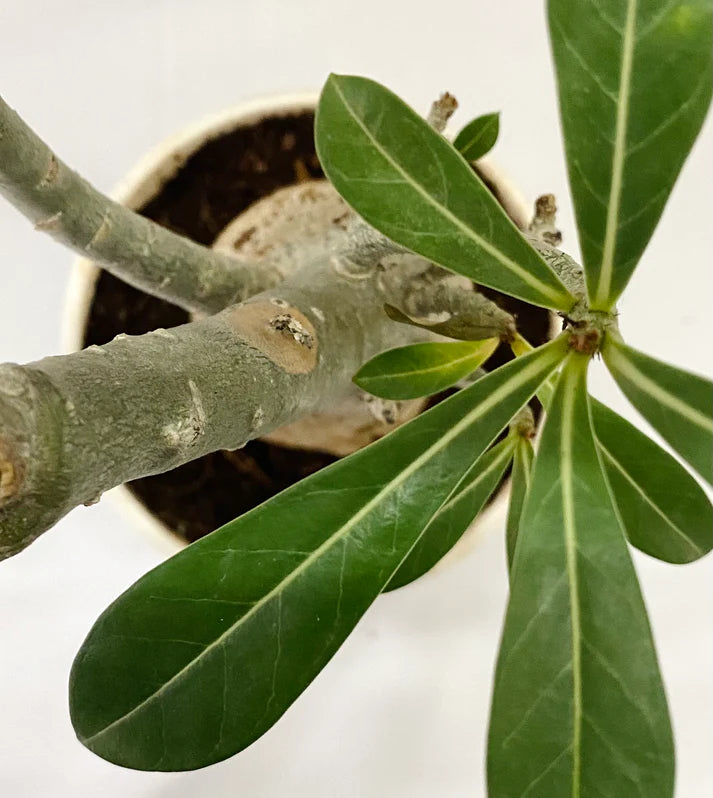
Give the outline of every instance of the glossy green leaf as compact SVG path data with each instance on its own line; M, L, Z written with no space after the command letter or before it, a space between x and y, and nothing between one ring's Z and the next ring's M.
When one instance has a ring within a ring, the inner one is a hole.
M646 435L609 408L596 400L590 399L594 430L603 465L628 539L636 547L654 557L671 563L686 563L698 559L713 548L713 508L705 493L692 476L668 453Z
M424 342L385 351L366 363L353 378L355 383L364 390L379 397L397 400L429 396L452 386L475 371L493 354L499 342L496 338L483 341L463 342Z
M564 356L567 339L560 339L497 370L367 448L315 474L186 549L139 580L104 612L92 629L73 665L70 681L70 712L79 739L91 750L111 762L142 770L188 770L218 762L246 747L270 728L321 670L399 566L446 497L508 421Z
M533 304L568 310L575 301L538 253L526 241L487 188L453 146L388 89L366 78L331 75L321 93L315 125L317 151L325 173L345 200L370 224L394 241L444 267Z
M557 375L552 375L538 388L537 397L546 410L550 407L554 391ZM511 342L511 348L514 355L519 357L534 350L534 348L522 335L518 334Z
M476 117L462 129L456 137L453 143L455 148L469 161L475 161L482 157L490 151L496 143L499 132L499 113L492 113Z
M534 449L530 439L522 436L517 436L513 457L513 465L510 483L510 495L506 527L506 547L508 570L511 572L525 500L530 487L532 466L534 461Z
M711 0L549 0L549 27L558 80L560 109L565 139L570 183L573 195L591 306L606 309L612 307L627 283L659 219L673 185L703 122L711 98L713 37Z
M484 507L502 480L513 455L514 440L510 436L494 446L478 458L427 526L418 542L393 576L385 589L389 591L411 583L435 566L459 540Z
M713 509L704 491L685 469L666 451L624 418L597 400L590 397L592 419L598 448L626 535L632 544L649 555L668 562L683 563L695 561L713 548ZM551 405L554 380L551 376L538 389L537 396L546 409ZM515 343L514 350L517 354L531 350L521 341Z
M713 385L710 380L661 362L630 347L612 335L608 335L603 350L604 360L619 386L631 402L672 447L707 481L713 485Z
M704 491L679 463L645 434L607 406L590 397L593 424L598 447L626 535L632 544L649 555L668 562L683 563L694 561L707 553L713 546L713 509ZM552 376L539 387L537 394L544 407L550 407L553 391Z
M496 670L489 736L488 767L489 797L537 796L577 798L588 796L641 796L647 798L672 798L674 767L673 743L667 708L648 621L636 576L599 460L590 423L586 385L587 358L573 353L562 372L545 424L520 529L511 576L511 592Z

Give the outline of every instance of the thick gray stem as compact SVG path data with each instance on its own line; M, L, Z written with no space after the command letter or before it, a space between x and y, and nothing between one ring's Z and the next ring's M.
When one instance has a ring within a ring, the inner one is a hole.
M417 328L392 322L383 311L384 304L406 307L422 273L433 268L426 262L406 259L385 265L379 258L368 265L324 250L279 286L210 317L168 331L160 330L138 337L120 336L107 345L64 356L47 358L27 366L7 365L0 368L0 557L9 556L23 548L76 505L96 501L103 491L126 481L167 470L215 450L239 448L248 440L339 400L350 384L352 375L364 361L380 351L423 337Z
M39 229L134 286L192 311L215 312L277 284L282 277L278 269L268 262L257 264L243 262L229 255L209 250L142 217L106 197L63 163L0 97L0 192Z

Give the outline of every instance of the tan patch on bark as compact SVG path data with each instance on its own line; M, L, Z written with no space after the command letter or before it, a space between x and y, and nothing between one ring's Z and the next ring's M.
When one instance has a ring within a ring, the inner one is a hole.
M49 161L47 170L40 184L41 187L51 186L56 183L59 175L59 163L56 157L52 154Z
M107 211L104 215L100 224L90 241L85 248L90 251L94 248L106 238L111 228L110 215L110 211Z
M19 488L20 478L19 472L10 458L10 454L8 448L4 442L0 439L0 506L5 500L10 498L16 494Z
M277 307L270 301L247 302L229 312L230 323L241 337L288 373L297 374L306 374L313 370L317 362L318 343L316 330L308 318L295 307ZM289 315L309 336L310 346L304 343L305 337L299 340L282 324L275 325L275 318Z
M50 232L59 229L62 216L62 211L60 211L47 218L36 222L34 226L35 230L42 232Z

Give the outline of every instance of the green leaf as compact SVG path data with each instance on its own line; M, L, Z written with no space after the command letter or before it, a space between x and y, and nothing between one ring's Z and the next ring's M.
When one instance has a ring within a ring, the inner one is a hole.
M597 443L610 486L628 539L635 546L649 555L668 562L685 563L698 559L713 548L713 509L704 491L687 471L668 453L646 435L602 403L590 398L592 417Z
M316 145L322 167L340 194L367 222L395 242L455 272L536 305L567 310L576 302L538 253L525 240L488 189L453 146L391 91L367 78L331 75L322 90L315 125Z
M657 360L630 347L611 334L606 337L602 352L605 362L621 389L631 402L672 447L707 481L713 485L713 385L711 381Z
M488 339L484 341L472 342L424 342L388 350L376 356L365 364L353 378L354 382L365 391L380 397L390 399L411 399L431 395L450 387L479 368L494 352L499 343L497 339Z
M374 599L378 596L451 490L512 416L564 357L567 338L561 338L495 371L369 447L313 475L184 550L139 580L107 609L94 626L75 660L70 679L70 711L77 736L87 747L110 762L142 770L189 770L220 761L249 745L271 727L327 663Z
M556 375L552 375L538 388L537 395L538 399L546 410L550 408L556 382ZM510 343L512 351L516 358L534 350L532 346L522 335L518 334Z
M511 578L511 593L496 671L489 736L488 777L490 798L511 798L515 796L644 796L648 798L670 798L673 789L674 755L668 711L646 613L635 574L597 453L589 416L586 382L587 357L572 353L562 373L545 424L519 534Z
M474 119L463 128L456 137L453 143L454 147L470 162L478 160L490 151L497 141L499 130L499 118L500 114L496 112L480 116Z
M510 483L510 496L506 528L506 546L508 570L511 571L524 506L531 480L531 471L535 455L533 445L529 438L517 435L513 461L513 466Z
M712 46L711 0L549 0L549 28L558 81L560 109L565 139L570 183L573 195L590 300L594 308L610 310L625 287L654 230L678 174L702 125L711 98Z
M597 445L626 535L632 544L649 555L668 562L683 563L695 561L713 548L713 509L705 493L698 484L676 460L645 434L607 406L590 397L590 404ZM538 389L537 396L546 409L551 405L553 390L553 377L549 377ZM520 340L515 346L517 352L529 351Z
M420 539L388 583L385 592L404 586L420 577L436 565L458 541L481 511L502 480L513 454L514 440L508 437L494 446L478 458L429 523Z

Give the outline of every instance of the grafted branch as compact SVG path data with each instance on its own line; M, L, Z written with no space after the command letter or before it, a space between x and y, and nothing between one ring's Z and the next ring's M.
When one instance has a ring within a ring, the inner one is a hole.
M463 340L479 340L495 337L509 342L516 335L516 325L512 316L470 286L463 286L461 279L454 276L449 280L440 279L435 281L419 280L400 307L385 305L385 311L395 321L413 325L447 337Z
M278 268L269 262L247 263L229 255L207 249L148 220L106 197L60 160L49 148L0 97L0 192L40 230L77 252L88 257L113 274L140 289L192 311L215 312L277 284L282 277Z

